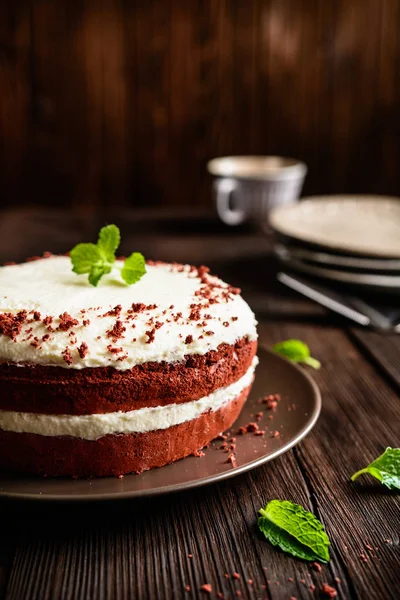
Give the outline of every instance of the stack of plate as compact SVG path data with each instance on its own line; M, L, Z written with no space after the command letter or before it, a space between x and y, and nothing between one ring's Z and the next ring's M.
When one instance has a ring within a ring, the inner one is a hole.
M325 196L303 199L300 203L276 208L270 215L270 224L276 235L275 252L286 268L324 279L378 291L400 291L400 198L392 198L381 196Z

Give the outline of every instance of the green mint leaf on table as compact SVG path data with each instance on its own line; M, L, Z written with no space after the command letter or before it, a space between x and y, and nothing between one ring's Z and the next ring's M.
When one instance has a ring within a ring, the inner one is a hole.
M127 257L124 263L121 273L122 279L128 284L133 284L140 280L140 278L144 275L146 271L145 264L145 259L141 253L136 252Z
M315 369L319 369L321 365L319 361L311 356L309 347L302 341L294 339L290 339L276 344L272 347L273 351L285 357L293 362L306 364Z
M120 232L118 227L114 225L109 225L102 228L100 231L97 244L89 243L82 243L78 244L71 250L70 255L71 261L73 266L72 271L78 274L88 274L89 283L94 286L97 286L101 278L105 275L111 272L116 259L115 255L120 243ZM133 253L130 257L125 260L121 272L122 279L129 285L138 282L146 272L145 260L142 254L138 253Z
M302 506L289 501L271 500L264 509L260 509L261 516L258 520L259 528L265 536L273 545L278 546L284 551L304 560L326 562L330 561L329 549L330 541L320 521L311 513L306 511Z
M400 448L395 448L387 447L384 453L366 467L360 470L353 475L350 479L353 481L362 474L369 474L378 480L387 487L392 490L400 490Z

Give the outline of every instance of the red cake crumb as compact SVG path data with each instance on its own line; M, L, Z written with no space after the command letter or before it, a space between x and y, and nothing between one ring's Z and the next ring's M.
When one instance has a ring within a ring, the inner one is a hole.
M310 591L314 592L316 588L317 587L313 584L309 584L311 585L309 587Z
M31 341L30 345L35 348L39 348L40 344L40 342L38 338L36 337L34 337L32 343Z
M143 303L134 303L130 306L132 307L132 311L138 313L142 312L146 309L146 305Z
M189 592L191 591L191 589L190 585L186 585L185 588L186 591Z
M229 579L229 577L230 577L228 573L224 573L224 577L225 579Z
M240 435L243 435L247 432L247 428L243 426L242 426L238 429L237 433Z
M185 339L185 344L191 344L193 341L193 336L191 335L187 335Z
M232 575L233 578L238 580L242 577L239 576L241 575L236 572L235 571Z
M53 317L51 316L46 316L42 321L42 323L46 326L51 325L53 321Z
M236 466L236 458L234 454L232 452L231 455L230 453L226 462L229 463L230 463L234 466Z
M120 320L117 320L114 325L110 330L106 331L107 336L111 338L114 342L119 339L124 337L123 333L127 330L126 329Z
M257 436L261 436L265 435L265 430L258 430L260 431L256 431L255 434Z
M39 256L30 256L32 257L27 257L25 260L25 262L33 262L41 259L43 257Z
M280 435L279 431L275 431L273 432L271 437L275 438L280 437Z
M48 334L43 335L42 340L44 342L48 341L50 338L50 334L46 333Z
M84 359L85 357L88 353L88 347L87 343L83 342L82 342L78 349L78 352L81 359Z
M311 565L311 566L315 571L320 572L322 570L322 566L318 563L317 562L313 562Z
M189 317L190 320L200 320L201 316L200 309L198 308L194 308L196 309L192 309L190 314Z
M109 316L119 316L122 310L122 306L120 305L118 305L114 307L114 308L107 312L103 315L104 317Z
M202 450L198 450L192 454L196 457L204 457L205 455L205 454Z
M191 554L186 555L189 557L187 558L191 558L194 556Z
M153 342L155 338L155 334L156 330L155 328L152 329L145 332L148 337L146 343L149 344Z
M257 423L255 422L249 422L246 428L247 432L255 432L259 430L259 427Z
M224 598L224 595L220 592L217 593L217 598L220 600L224 600L225 596Z
M26 319L27 315L27 311L20 311L16 314L8 313L4 313L0 314L0 333L6 336L15 341L17 337L21 331L23 323Z
M335 598L337 595L337 591L332 587L326 583L325 582L322 586L321 591L323 595L331 599Z
M79 324L79 322L66 312L62 313L64 314L59 315L60 323L57 329L62 331L66 331L70 329L70 328Z
M66 349L62 352L62 356L65 362L69 365L71 365L73 362L72 356L69 348L67 346Z
M123 351L123 348L121 347L113 347L111 344L107 346L107 350L111 353L113 354L117 354Z
M207 593L211 594L212 590L212 585L210 584L204 584L200 586L200 590L201 590Z

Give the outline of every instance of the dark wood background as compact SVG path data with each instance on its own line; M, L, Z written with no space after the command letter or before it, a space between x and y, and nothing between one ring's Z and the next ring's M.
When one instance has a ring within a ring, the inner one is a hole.
M204 176L206 161L213 156L235 153L276 153L304 159L310 168L304 193L369 192L399 194L400 96L400 1L394 0L2 0L0 4L0 196L2 205L34 203L71 206L207 204L211 201L209 180Z

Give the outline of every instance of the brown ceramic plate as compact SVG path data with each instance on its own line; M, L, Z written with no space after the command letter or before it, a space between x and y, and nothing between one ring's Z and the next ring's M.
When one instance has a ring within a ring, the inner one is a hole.
M228 454L221 449L221 441L215 440L201 458L192 456L161 468L148 471L140 475L128 475L121 479L115 478L102 478L90 480L56 479L45 479L0 473L0 497L40 500L77 501L107 500L164 494L207 484L231 477L252 469L273 459L287 451L305 437L314 425L319 415L321 407L321 397L317 386L307 372L270 351L261 349L259 353L260 362L257 368L255 380L251 393L239 418L231 430L231 435L236 436L236 467L227 461ZM261 410L265 410L259 425L261 429L265 429L265 436L256 436L253 432L242 435L236 435L238 428L254 420L254 414ZM282 398L276 411L272 413L259 404L259 398L271 393L279 393ZM275 431L279 431L279 437L272 437ZM268 415L273 415L273 420L268 419Z

